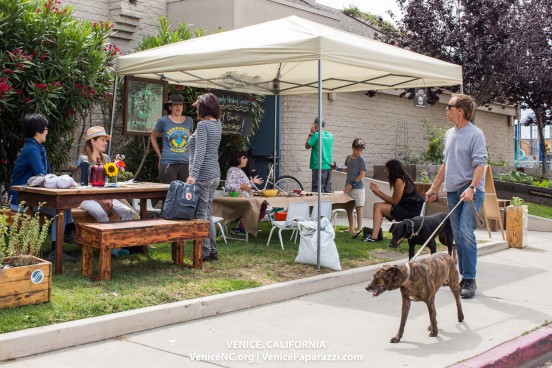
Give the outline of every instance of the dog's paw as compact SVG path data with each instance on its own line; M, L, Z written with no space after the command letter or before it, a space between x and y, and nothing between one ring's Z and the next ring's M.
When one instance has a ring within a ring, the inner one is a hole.
M463 322L464 321L464 317L463 313L459 313L458 316L458 320L459 322Z
M430 331L429 337L436 337L438 334L438 330L437 328L433 329L431 325L429 326L428 327L428 331Z
M394 337L390 339L390 343L396 343L400 342L400 337L394 336L396 337Z

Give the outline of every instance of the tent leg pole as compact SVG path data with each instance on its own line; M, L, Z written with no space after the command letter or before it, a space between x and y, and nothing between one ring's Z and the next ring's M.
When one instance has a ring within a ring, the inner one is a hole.
M113 97L111 114L110 123L109 135L113 138L113 131L115 116L116 101L117 95L117 90L118 76L115 76L113 88ZM108 145L108 151L107 155L111 157L111 145L112 139L110 139Z
M273 159L273 168L274 180L275 182L277 177L276 172L277 168L276 164L277 152L277 146L278 116L278 101L279 97L278 95L274 95L274 143L273 148L274 146Z
M321 220L320 216L321 210L321 199L322 165L322 61L320 58L318 62L318 130L318 189L317 187L318 195L317 201L318 203L317 226L317 271L320 272L320 264L321 242L320 230Z

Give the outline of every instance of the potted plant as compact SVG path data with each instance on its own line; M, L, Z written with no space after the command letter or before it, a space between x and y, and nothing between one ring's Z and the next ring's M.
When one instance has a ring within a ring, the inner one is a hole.
M417 191L420 195L424 196L426 192L430 189L432 184L432 180L431 179L426 171L423 170L419 172L419 180L415 182L415 186Z
M528 206L526 205L524 200L518 197L512 197L511 201L511 205L506 208L506 230L507 240L510 247L521 248L525 247L527 244L528 212Z
M51 284L52 264L37 257L48 232L49 225L52 220L41 217L38 211L31 215L25 212L13 212L7 207L0 207L0 308L13 307L40 303L50 301L51 291Z

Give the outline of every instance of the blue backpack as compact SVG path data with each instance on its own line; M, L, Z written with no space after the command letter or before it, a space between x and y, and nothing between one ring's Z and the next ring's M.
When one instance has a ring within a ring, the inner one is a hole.
M197 210L199 200L201 192L200 187L188 184L187 184L179 180L174 180L170 185L161 213L161 217L168 220L188 220L193 219Z

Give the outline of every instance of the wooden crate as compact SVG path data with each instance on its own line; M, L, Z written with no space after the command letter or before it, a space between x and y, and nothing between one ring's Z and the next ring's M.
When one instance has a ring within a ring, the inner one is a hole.
M16 267L7 269L0 269L0 308L7 308L49 302L51 297L52 271L52 264L44 260L31 256L21 256L19 257L31 258L35 264L27 266Z

